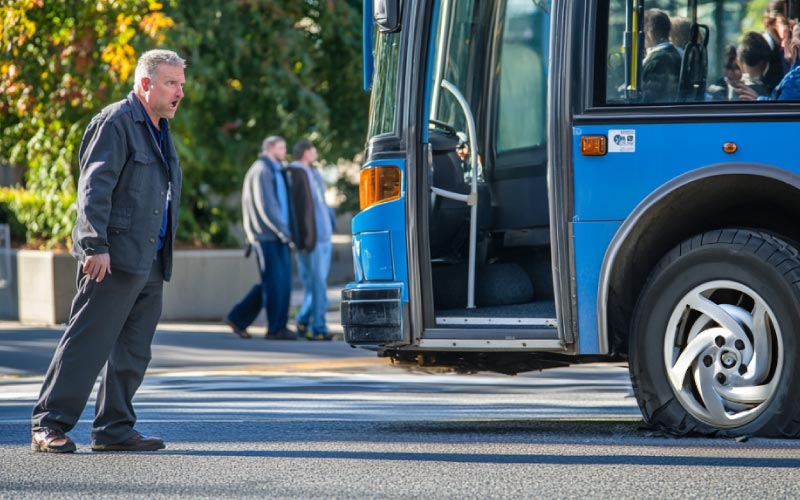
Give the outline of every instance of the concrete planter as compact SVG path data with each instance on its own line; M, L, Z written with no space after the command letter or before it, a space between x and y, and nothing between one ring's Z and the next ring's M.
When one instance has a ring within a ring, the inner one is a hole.
M255 256L245 259L241 249L233 250L183 250L175 251L172 279L169 283L165 283L163 307L161 319L165 321L221 321L234 304L238 301L256 284L260 282ZM349 235L334 235L331 268L329 279L329 284L339 284L353 280L352 252ZM295 268L293 274L294 288L300 288L297 273Z
M16 254L16 271L18 310L18 320L25 324L59 324L67 321L72 300L76 292L76 282L77 262L69 253L63 252L31 250L18 250Z
M245 259L241 249L227 250L175 250L172 280L165 284L162 314L162 321L220 321L230 309L259 279L255 256ZM77 267L75 259L69 253L29 250L18 250L16 254L16 265L12 277L16 283L16 297L8 290L0 290L0 297L4 302L0 312L0 319L16 319L25 324L59 324L68 321L71 302L76 292L75 282ZM350 236L335 235L329 283L339 284L352 280L353 270ZM296 289L299 285L296 271L293 274Z
M237 301L259 280L257 267L254 256L248 259L243 258L243 250L175 250L172 278L164 287L163 309L161 319L165 321L220 321L232 306Z
M172 282L165 283L162 320L190 320L195 321L220 320L232 305L258 280L255 258L245 259L241 250L185 250L175 252ZM16 283L18 319L23 324L58 324L68 322L71 302L76 292L77 261L70 254L49 251L19 250L16 254Z
M13 249L0 248L0 320L10 320L14 321L18 320L18 301L17 278L17 262L16 258L17 250Z

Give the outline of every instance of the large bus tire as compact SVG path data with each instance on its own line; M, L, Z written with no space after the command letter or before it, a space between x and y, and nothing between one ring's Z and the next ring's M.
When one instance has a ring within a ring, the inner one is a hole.
M703 233L681 243L664 256L649 276L635 308L630 341L629 366L633 389L646 423L652 427L676 435L795 437L800 436L800 341L800 255L795 247L772 235L747 229L724 229Z

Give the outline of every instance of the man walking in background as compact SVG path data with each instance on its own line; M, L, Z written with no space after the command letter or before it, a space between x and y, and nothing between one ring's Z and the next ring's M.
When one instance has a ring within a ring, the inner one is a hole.
M225 318L226 323L240 338L251 338L246 328L256 319L263 306L266 310L268 327L265 339L296 340L296 334L287 330L288 314L291 293L290 212L288 193L282 163L286 157L286 141L280 136L270 136L263 141L261 154L247 172L243 185L242 196L243 225L247 240L256 255L261 282L253 286L243 299L235 305Z
M314 167L318 157L316 147L309 141L301 140L294 145L293 150L294 163L288 169L292 185L292 192L299 236L310 232L311 238L303 237L297 240L296 260L299 274L303 287L303 302L296 318L297 332L310 340L331 340L325 320L327 309L327 278L330 267L332 247L331 237L335 222L332 209L326 204L324 196L325 186L320 171ZM305 225L311 226L307 232L302 229ZM304 198L310 198L308 203ZM309 192L310 196L304 193Z
M76 295L72 303L69 324L58 346L47 373L32 415L32 450L36 452L74 452L77 446L66 434L75 426L87 402L98 374L103 370L96 402L91 447L93 451L153 451L166 447L160 438L144 436L134 429L136 419L132 399L142 381L151 356L151 344L161 312L163 281L171 279L172 248L177 226L182 176L168 124L183 97L185 61L172 51L152 50L141 54L135 72L134 91L125 99L103 109L87 126L79 151L80 178L78 186L77 219L73 232L73 254L79 260Z

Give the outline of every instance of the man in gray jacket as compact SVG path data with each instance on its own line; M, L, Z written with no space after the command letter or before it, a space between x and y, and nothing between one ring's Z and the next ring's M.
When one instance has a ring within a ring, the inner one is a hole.
M75 426L87 402L98 374L102 373L96 404L91 447L93 451L152 451L166 447L160 438L144 436L134 429L136 417L131 400L141 383L151 357L151 342L161 313L163 281L170 279L172 268L172 247L177 225L182 176L168 124L183 97L185 61L172 51L152 50L141 54L135 72L134 90L126 98L103 109L88 125L79 150L80 179L78 184L77 219L73 232L73 253L78 260L77 292L72 304L69 323L52 360L32 415L32 450L38 452L74 452L77 446L66 434Z
M261 154L248 170L243 184L242 199L243 225L247 240L256 254L261 283L255 285L231 310L225 318L226 323L240 338L251 338L246 328L255 320L263 306L266 310L268 325L266 339L295 340L298 336L287 328L291 289L291 257L290 252L291 238L290 227L291 215L287 187L282 164L286 157L286 142L281 136L270 136L263 141Z

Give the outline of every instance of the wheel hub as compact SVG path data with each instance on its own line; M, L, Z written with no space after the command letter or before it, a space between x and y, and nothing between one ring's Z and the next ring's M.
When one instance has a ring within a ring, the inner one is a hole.
M738 364L738 356L734 353L730 351L724 351L721 356L720 359L722 366L727 369L731 369Z
M757 293L743 284L725 280L704 283L690 291L676 305L670 318L665 336L664 357L670 384L680 403L696 418L713 426L724 428L740 426L755 419L764 409L775 392L783 364L783 351L779 329L775 316L764 299Z

